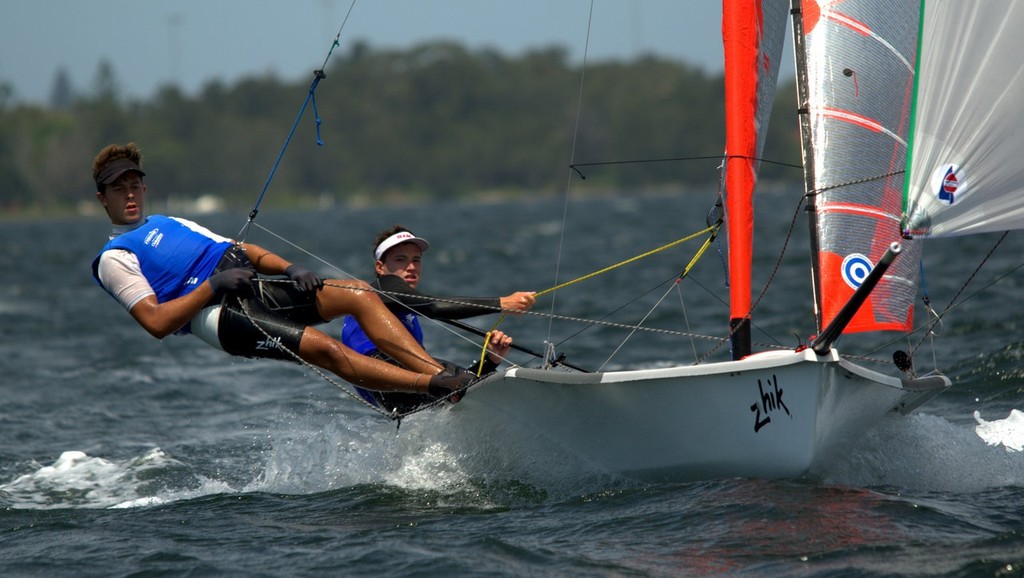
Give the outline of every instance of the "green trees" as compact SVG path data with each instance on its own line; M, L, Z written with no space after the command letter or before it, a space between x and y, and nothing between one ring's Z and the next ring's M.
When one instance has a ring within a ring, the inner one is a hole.
M327 196L337 200L384 200L393 195L433 198L467 198L481 193L544 194L563 190L573 163L589 163L574 190L632 190L693 185L716 186L718 160L678 160L719 156L723 148L722 79L686 64L650 56L631 61L589 64L580 92L581 72L557 46L510 58L492 50L470 51L452 42L433 42L405 50L375 50L361 43L334 57L315 93L323 147L317 145L313 106L307 108L270 187L275 204ZM80 96L58 72L49 107L10 104L10 86L0 86L0 210L71 208L94 193L89 173L92 156L105 143L135 141L142 147L150 186L163 197L193 198L212 193L237 206L253 202L264 184L312 81L284 82L272 77L251 77L230 86L215 80L191 97L168 85L145 102L124 102L113 66L100 65L90 92ZM768 139L766 156L784 162L799 162L796 130L776 122ZM799 171L765 164L765 178L800 179ZM792 90L783 90L777 101L792 107Z

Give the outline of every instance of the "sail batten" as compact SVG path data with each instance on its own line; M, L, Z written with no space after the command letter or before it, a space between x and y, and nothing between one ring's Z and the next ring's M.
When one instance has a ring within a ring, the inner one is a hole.
M835 109L824 108L820 111L822 115L838 121L845 122L875 132L883 133L890 137L902 146L906 148L907 143L905 139L898 134L888 129L876 120L851 111Z
M841 203L837 202L818 205L817 209L819 213L826 213L830 212L867 215L882 220L889 220L896 226L901 220L891 212L887 212L872 205L865 205L850 203Z

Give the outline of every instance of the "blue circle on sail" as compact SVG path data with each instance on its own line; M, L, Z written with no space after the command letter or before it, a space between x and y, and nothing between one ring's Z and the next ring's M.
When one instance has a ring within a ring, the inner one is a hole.
M851 288L855 289L859 288L873 268L873 265L867 257L861 254L851 254L844 258L842 265L842 278Z

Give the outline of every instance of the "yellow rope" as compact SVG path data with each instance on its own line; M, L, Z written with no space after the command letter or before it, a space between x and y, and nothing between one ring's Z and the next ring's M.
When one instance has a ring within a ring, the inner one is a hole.
M605 268L577 278L538 292L537 291L536 296L540 296L605 273L625 265L650 256L695 238L705 233L712 233L710 238L713 239L718 228L718 224L708 227L693 234L657 248L623 261Z
M685 278L694 265L697 263L704 253L711 245L714 240L717 233L717 226L716 231L711 234L705 241L701 248L696 252L694 256L685 268L683 272L679 275L679 279Z
M490 330L492 331L488 331L484 337L483 345L480 356L479 361L477 365L477 377L480 377L482 373L488 349L489 342L494 329Z
M702 246L687 265L679 278L685 277L711 244L715 238L721 223L719 222L695 233L662 246L591 273L535 293L536 298L540 296L605 273L689 241L705 233L710 233ZM485 337L478 366L478 378L482 369L491 335L504 320L509 312L503 310L499 317Z

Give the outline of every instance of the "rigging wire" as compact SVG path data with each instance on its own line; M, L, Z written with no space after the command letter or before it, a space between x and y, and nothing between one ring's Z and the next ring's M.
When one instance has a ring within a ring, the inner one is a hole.
M586 177L579 169L581 167L594 167L611 166L635 164L651 164L655 163L689 161L710 160L724 160L722 155L701 155L703 156L658 158L652 159L642 159L607 161L602 161L583 163L571 163L570 168L585 181ZM753 160L760 163L772 164L792 168L801 169L803 166L785 162L764 158L741 155L729 155L725 158L735 158Z
M593 20L594 2L591 0L589 10L577 98L577 105L570 149L570 160L565 191L559 241L557 248L554 278L555 286L538 293L538 296L548 293L553 293L549 309L550 317L547 333L548 337L546 343L553 348L551 341L557 290L566 286L600 274L624 264L620 263L583 277L564 283L560 283L560 266L565 244L565 231L568 218L569 202L574 173L584 180L587 179L579 167L650 163L686 160L719 159L717 155L713 157L687 157L635 160L576 163L575 158L577 145L580 134L580 130L590 37ZM504 312L491 329L492 332L504 319ZM717 231L716 225L709 240L715 238ZM771 163L797 167L796 165L766 161ZM626 262L641 258L647 255L641 255ZM486 336L489 340L490 331ZM578 335L582 330L573 335ZM565 339L559 343L565 343Z
M758 307L772 285L777 274L781 267L785 255L793 235L800 212L803 205L810 193L802 196L798 202L790 222L790 225L772 271L762 287L757 297L753 300L749 310L749 319L754 327L758 327L753 322L753 313ZM721 342L717 345L709 350L702 356L698 359L697 364L701 363L712 355L725 344L731 342L732 335L740 325L736 325L730 329L727 339ZM772 337L762 330L762 331L778 345L781 345L778 340Z
M722 222L718 222L702 246L691 259L682 272L676 278L673 284L649 310L647 314L638 322L637 327L641 326L667 297L673 287L677 287L689 273L705 252L713 243L717 235L718 227ZM599 371L603 369L630 339L636 332L635 328L631 333L629 333L608 357L599 369Z
M577 107L575 115L573 134L570 149L570 167L574 161L576 148L579 136L582 111L582 103L586 69L589 52L589 44L592 27L594 6L594 0L591 0L585 37L583 54L577 98ZM557 287L560 276L560 266L564 248L566 223L569 207L569 202L572 179L572 171L567 174L566 187L563 208L561 228L556 256L554 280ZM556 300L556 295L552 295L549 311L553 314L555 310ZM548 336L549 341L553 330L552 322L548 322Z
M259 211L259 207L265 196L302 117L310 103L312 103L315 118L316 136L316 142L319 147L324 145L320 132L322 122L317 109L315 93L320 81L327 77L325 71L329 60L335 48L339 46L341 34L355 5L356 0L352 0L351 4L326 55L320 68L314 71L314 78L301 107L270 171L262 189L254 205L249 214L246 222L242 227L237 236L237 240L244 242L247 237L249 230Z
M598 276L681 244L694 239L705 233L709 235L702 246L696 253L679 277L685 276L696 263L706 250L713 242L722 223L718 222L692 234L596 271L536 292L536 296L542 296L549 293L553 293L560 289ZM509 312L503 311L486 336L484 342L482 355L486 354L486 346L492 333L504 320ZM549 330L548 343L550 343L550 336L552 324L549 320ZM624 305L615 311L621 309ZM549 314L553 315L553 311Z
M259 223L253 223L253 226L283 243L289 245L295 250L350 279L357 279L357 276L335 263L328 261L319 255L297 244ZM433 301L485 309L489 312L503 312L501 309L477 303L462 301L456 298L450 298L431 296ZM404 307L411 312L416 311L399 300L403 293L381 290L370 286L370 290L378 294L389 303ZM462 323L456 323L451 320L427 318L425 320L439 326L443 323L483 336L489 335L479 329ZM557 319L600 324L600 320L591 320L530 311L518 313ZM449 327L448 332L476 346L480 345L476 341L468 338ZM683 240L678 240L670 244L651 251L643 256L647 256L679 244ZM652 288L607 315L603 319L608 317L653 290ZM540 354L512 344L513 348L532 355L539 358ZM640 257L636 257L607 268L600 272L604 272L638 259ZM562 284L569 285L582 280L582 277ZM614 326L632 329L635 326L614 324ZM700 286L713 296L712 292L698 282ZM598 273L593 273L583 276L588 278L593 277ZM327 281L326 286L336 286ZM570 338L562 340L559 344L563 343ZM263 281L274 281L269 278Z
M967 301L1024 266L1024 262L1005 274L996 278L988 284L971 294L965 297L960 301L959 298L989 260L1008 235L1010 231L1005 231L994 244L989 251L982 259L977 266L950 300L945 309L940 313L935 314L935 319L930 322L927 326L925 336L932 334L932 331L937 324L941 323L943 317L950 311L956 307L958 307ZM924 341L925 337L922 337L912 349L911 355L921 346Z
M930 316L929 321L911 329L908 333L900 335L879 345L866 355L875 354L890 347L897 342L907 339L911 357L926 341L942 334L935 331L935 327L942 324L944 317L953 310L971 300L1018 271L1024 268L1024 262L1020 263L1004 273L994 278L990 282L960 299L967 287L973 280L991 257L999 246L1008 235L1008 231L1003 233L972 273L960 287L944 309L940 312L935 311L925 288L925 294L922 298ZM860 359L882 363L891 363L891 360L881 360L865 357ZM924 333L916 343L912 343L911 338L920 331ZM937 369L938 365L933 349L933 364ZM853 357L845 353L844 356Z

